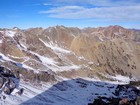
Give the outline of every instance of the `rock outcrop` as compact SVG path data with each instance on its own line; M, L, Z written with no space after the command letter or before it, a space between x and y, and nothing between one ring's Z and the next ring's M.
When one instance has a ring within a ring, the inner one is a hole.
M19 77L18 77L15 75L9 70L3 67L0 67L0 86L1 92L6 93L4 94L10 95L13 90L18 87L19 83Z
M140 90L132 86L128 85L118 85L115 90L115 93L112 93L116 96L114 97L102 97L102 96L97 98L92 102L94 103L90 103L87 105L139 105L140 103Z

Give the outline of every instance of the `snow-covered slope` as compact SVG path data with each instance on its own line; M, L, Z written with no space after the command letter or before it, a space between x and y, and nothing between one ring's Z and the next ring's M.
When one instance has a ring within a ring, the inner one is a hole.
M44 83L36 85L34 83L34 85L21 81L20 86L18 87L22 88L21 87L25 89L23 94L20 96L16 94L15 93L16 89L11 95L6 96L6 99L0 102L4 102L5 105L19 105L17 104L24 105L71 105L69 104L78 105L86 105L93 102L93 100L99 97L108 97L121 98L126 97L131 100L136 98L137 97L137 93L133 90L136 90L136 88L130 86L125 88L119 92L119 95L116 94L116 90L118 90L118 84L117 82L101 81L100 81L96 79L90 79L84 80L86 79L76 78L78 79L67 80L56 83ZM119 82L119 84L124 84L123 82Z

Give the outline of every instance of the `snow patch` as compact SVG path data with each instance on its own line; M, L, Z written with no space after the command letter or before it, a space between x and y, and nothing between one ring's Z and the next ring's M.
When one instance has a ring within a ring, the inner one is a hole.
M10 58L1 53L0 52L1 59L4 60L8 61L12 61Z
M79 60L87 60L82 56L77 57L78 59Z
M73 70L77 70L81 68L81 66L76 65L72 65L70 66L64 66L60 67L60 70L58 71L64 71L71 70L75 69Z
M93 65L95 63L93 62L89 62L87 63Z
M3 40L0 40L0 44L3 43Z
M26 65L25 64L16 62L12 60L8 57L1 53L0 54L1 60L14 62L18 67L22 67L26 69L34 70L35 72L35 69Z
M5 30L5 35L12 37L14 37L16 32L17 31L8 30L6 32Z
M27 49L27 47L22 43L19 44L25 49Z
M16 33L16 30L7 30L3 31L0 31L1 33L5 35L10 37L14 37Z
M99 37L100 41L105 41L100 37L102 36Z
M130 80L130 78L125 76L119 75L114 76L116 77L111 77L119 81L123 82L127 82L127 84Z
M100 74L106 77L107 78L113 79L114 81L115 82L111 82L109 83L122 84L126 84L130 82L130 80L133 80L129 78L130 77L119 75L113 76L109 75L105 75L101 73Z
M24 64L22 64L22 67L28 69L36 71L35 69L31 67Z
M39 58L42 62L42 63L46 64L55 65L56 62L52 59L47 57L42 56L34 52L30 51L30 53L31 53L39 57Z
M64 49L60 47L58 47L58 45L53 43L52 40L49 44L45 42L41 39L38 39L47 47L48 47L57 52L64 53L71 53L71 51Z

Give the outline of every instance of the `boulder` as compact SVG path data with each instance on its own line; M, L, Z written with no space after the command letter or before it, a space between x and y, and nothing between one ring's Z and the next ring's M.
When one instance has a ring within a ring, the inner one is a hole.
M22 95L24 91L24 89L22 88L17 92L15 93L18 95Z

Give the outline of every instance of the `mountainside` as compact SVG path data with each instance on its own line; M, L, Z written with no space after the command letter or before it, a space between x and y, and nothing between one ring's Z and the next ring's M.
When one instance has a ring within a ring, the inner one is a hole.
M68 105L73 101L73 105L84 105L89 102L93 102L91 101L95 98L93 97L86 101L86 98L90 97L92 88L95 88L96 85L92 87L89 85L85 88L79 88L75 82L77 78L81 78L85 80L96 81L108 81L112 83L111 86L117 87L117 85L112 85L115 83L129 83L130 80L137 81L140 79L140 64L139 66L140 58L140 31L131 29L126 29L122 27L118 26L114 26L94 28L87 28L81 29L72 27L57 26L53 27L50 27L46 29L42 28L32 28L24 30L15 27L12 29L0 29L0 66L10 70L9 71L15 76L19 74L20 83L19 81L18 91L24 87L25 93L24 91L23 97L15 95L16 94L12 93L13 96L8 96L7 103L8 104L13 100L17 100L11 104L15 105L21 103L43 92L47 89L52 91L49 93L52 98L48 99L50 103L49 105L54 105L53 103L64 100L69 102L65 104L60 102L60 105ZM68 96L72 89L71 97L78 97L75 99L80 100L80 94L76 95L77 94L74 89L78 88L82 91L87 91L89 88L88 94L84 97L85 99L81 102L76 103L76 101ZM63 90L59 92L65 91L62 96L57 96L55 92L55 88L53 92L51 87L53 85L66 80L72 80L57 86ZM53 96L57 99L53 101ZM68 100L66 100L65 95L66 96Z
M86 32L85 35L81 35L73 40L71 46L71 50L75 52L77 54L83 56L87 59L96 64L90 65L92 66L90 67L94 69L93 71L97 71L98 69L98 72L106 73L111 75L118 74L130 76L134 75L134 77L139 77L139 75L136 75L140 73L139 69L140 67L139 62L140 58L139 51L140 53L139 38L138 40L139 35L137 32L130 30L128 30L118 26L110 26L112 27L93 29L85 29L84 32Z

